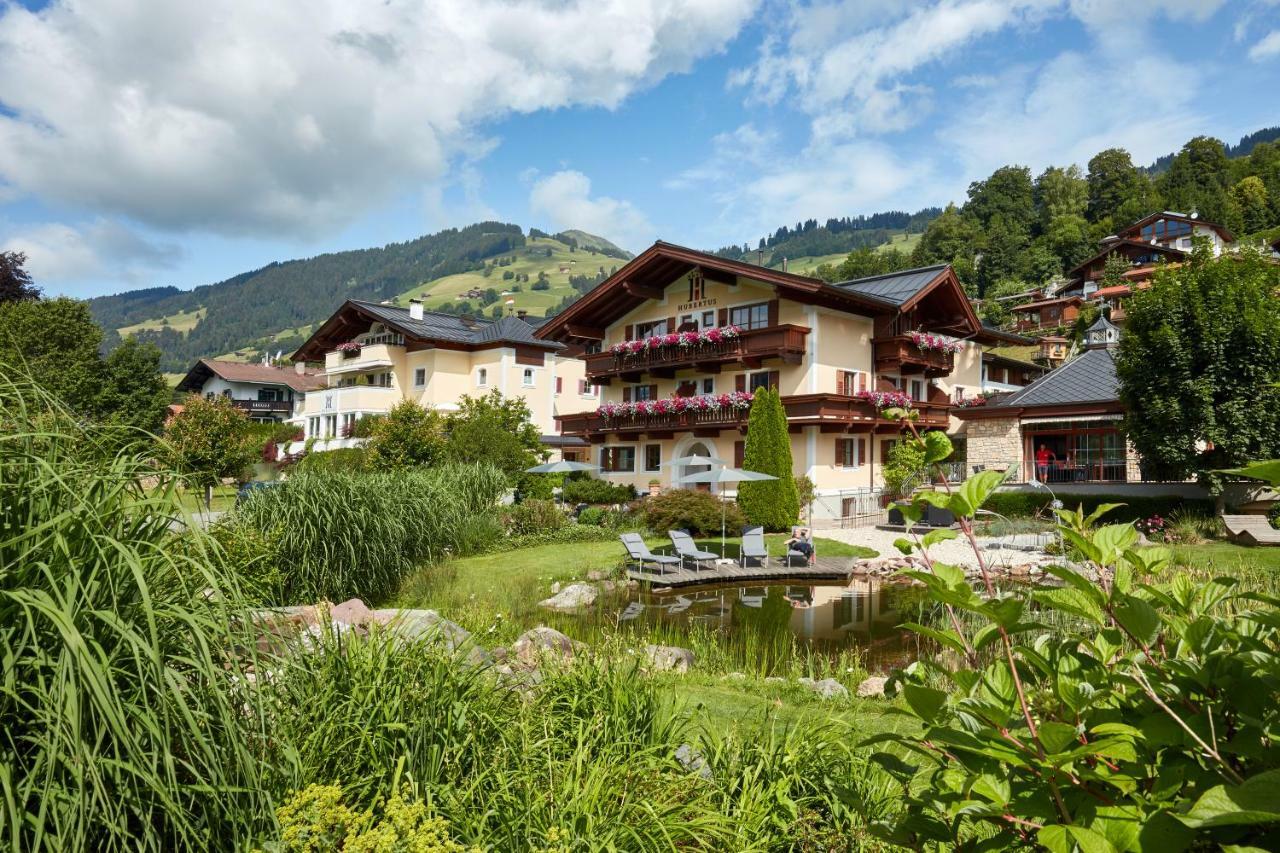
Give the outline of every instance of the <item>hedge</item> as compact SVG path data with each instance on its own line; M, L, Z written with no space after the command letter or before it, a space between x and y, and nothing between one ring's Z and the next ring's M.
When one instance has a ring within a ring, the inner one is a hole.
M1086 511L1091 511L1101 504L1114 503L1125 505L1110 512L1103 520L1111 523L1136 521L1155 515L1168 517L1176 508L1211 516L1215 513L1212 500L1183 498L1174 496L1128 496L1097 494L1078 495L1067 493L1059 496L1065 507L1074 509L1082 505ZM1038 512L1045 516L1052 515L1048 508L1051 498L1045 491L1029 492L998 492L992 495L984 505L984 509L1009 517L1021 517L1032 516Z

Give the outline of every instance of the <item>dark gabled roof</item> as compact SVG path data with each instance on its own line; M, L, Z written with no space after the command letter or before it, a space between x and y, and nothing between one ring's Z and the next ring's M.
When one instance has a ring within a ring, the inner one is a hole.
M1014 306L1009 311L1020 311L1029 310L1045 306L1072 302L1083 303L1083 297L1074 294L1066 296L1046 299Z
M996 409L1069 406L1074 404L1119 402L1119 389L1112 350L1106 349L1091 349L1041 377L1021 390L985 407L989 410Z
M833 286L897 306L901 305L911 300L914 296L934 282L947 267L947 263L912 269L836 283Z
M473 318L433 311L424 311L421 319L412 319L409 309L359 300L348 300L295 352L295 358L320 356L320 352L313 352L313 342L328 338L333 330L341 326L344 315L355 315L371 321L377 321L405 336L408 341L424 344L453 344L460 348L480 348L504 344L534 346L544 350L557 350L565 348L563 344L538 338L535 334L536 329L526 320L509 316L496 320Z
M1235 237L1228 229L1219 224L1200 219L1197 217L1173 211L1162 211L1150 214L1124 227L1116 232L1117 236L1122 236L1139 232L1144 225L1157 220L1172 220L1181 221L1214 229L1228 242L1235 242Z

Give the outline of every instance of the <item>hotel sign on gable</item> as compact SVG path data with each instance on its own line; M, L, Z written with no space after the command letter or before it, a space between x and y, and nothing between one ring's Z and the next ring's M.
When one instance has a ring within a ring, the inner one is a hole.
M676 305L676 310L680 313L702 308L713 307L717 305L718 300L714 298L707 298Z

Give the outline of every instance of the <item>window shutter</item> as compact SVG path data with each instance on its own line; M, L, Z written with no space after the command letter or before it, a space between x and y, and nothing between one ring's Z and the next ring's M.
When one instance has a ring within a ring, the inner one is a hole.
M631 387L623 387L623 402L631 402Z
M778 324L779 312L779 299L773 299L768 302L768 326L775 326Z
M555 393L559 394L562 392L563 384L563 377L556 377L555 382Z
M746 382L747 378L745 374L740 374L735 377L735 390L739 392L744 392L746 389Z
M669 317L666 321L666 333L672 333L676 331L676 317Z
M649 400L656 400L658 396L658 384L651 384L649 387Z
M633 339L633 332L634 328L632 324L627 324L624 329L624 339L629 341Z
M890 451L894 445L895 441L891 439L889 440L885 440L881 442L881 464L887 464Z
M855 448L856 455L855 457L857 466L860 466L866 462L866 438L857 438Z
M720 308L718 312L718 325L722 327L728 325L728 308Z
M860 372L858 374L858 391L867 391L868 374Z
M843 371L837 371L836 388L836 394L843 397L846 393L846 383L845 378L847 374Z
M843 467L843 461L844 443L845 439L836 438L834 443L835 453L834 465L837 467Z
M780 387L780 371L775 370L769 371L768 378L768 384L770 389L776 392Z
M744 465L745 451L745 442L740 440L734 442L734 467L740 468Z

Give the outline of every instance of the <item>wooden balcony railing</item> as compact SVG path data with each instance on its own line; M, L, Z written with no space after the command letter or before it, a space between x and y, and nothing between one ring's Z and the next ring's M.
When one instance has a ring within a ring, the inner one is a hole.
M896 336L873 339L875 361L877 370L890 373L908 374L922 373L928 376L943 376L951 373L954 367L954 354L932 349L922 349L907 335Z
M233 399L232 404L237 408L250 413L290 414L294 404L290 401L271 401L255 400Z
M642 350L636 353L615 354L607 351L584 356L587 377L599 384L615 376L638 375L646 372L671 371L677 368L708 366L740 362L756 368L767 358L778 358L791 363L800 363L806 351L805 343L809 328L802 326L784 324L743 331L736 338L716 344L700 344L689 346L674 345Z
M745 428L749 413L749 409L721 409L719 410L672 412L657 414L635 414L606 417L594 411L557 416L561 433L583 436L615 434L630 435L680 432L685 431L713 431ZM884 418L871 402L849 396L828 394L785 395L782 400L790 425L821 425L870 428L895 425L897 421ZM913 402L912 408L918 412L916 423L920 428L945 428L949 422L949 405L945 402Z

